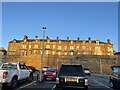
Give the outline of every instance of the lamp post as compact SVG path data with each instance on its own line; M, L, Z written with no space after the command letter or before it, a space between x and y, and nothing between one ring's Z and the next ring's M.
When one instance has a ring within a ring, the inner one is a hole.
M41 28L43 29L43 37L42 48L42 52L40 60L40 79L38 80L42 81L42 63L44 52L44 43L45 35L46 27Z

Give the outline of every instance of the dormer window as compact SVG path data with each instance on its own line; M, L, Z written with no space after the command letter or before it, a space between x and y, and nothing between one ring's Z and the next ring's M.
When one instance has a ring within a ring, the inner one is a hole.
M48 38L47 43L50 43L50 40Z
M24 42L28 41L26 40L25 38Z
M96 45L99 45L99 41L96 41Z
M59 44L61 44L61 41L59 41Z
M83 41L83 44L85 44L85 41Z
M73 41L71 41L71 44L73 44Z

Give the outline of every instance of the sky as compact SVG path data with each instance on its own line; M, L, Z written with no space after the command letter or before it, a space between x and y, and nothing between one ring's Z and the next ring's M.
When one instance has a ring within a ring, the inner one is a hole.
M80 37L81 40L88 40L88 37L91 37L92 40L99 40L103 42L107 42L107 39L110 39L112 44L115 51L118 51L118 3L116 2L3 2L2 5L2 46L6 49L8 49L8 42L14 39L21 40L22 40L25 34L29 37L27 38L34 39L36 35L37 36L42 39L43 35L43 31L42 28L44 25L47 29L45 35L49 37L51 39L56 39L57 35L60 39L65 39L69 36L71 40L77 40L77 37Z

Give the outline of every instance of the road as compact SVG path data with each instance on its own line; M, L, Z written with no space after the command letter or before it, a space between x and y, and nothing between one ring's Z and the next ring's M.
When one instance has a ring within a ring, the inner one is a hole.
M89 82L89 86L88 90L116 90L118 89L114 89L110 88L109 83L109 76L105 75L92 74L91 76L88 76ZM37 82L36 80L36 76L34 76L34 78L33 82L29 83L28 82L24 82L19 84L16 90L30 90L28 89L33 90L31 89L40 90L56 90L56 88L55 81L47 81Z
M20 83L19 84L16 90L27 90L31 89L32 90L32 89L39 90L56 90L56 88L55 81L47 81L37 82L36 77L36 75L34 75L34 80L30 83L25 81ZM89 83L89 87L88 90L116 90L118 89L114 89L110 88L109 83L109 76L105 75L93 74L90 76L88 76ZM1 88L3 87L2 86L0 84L0 90L5 90Z

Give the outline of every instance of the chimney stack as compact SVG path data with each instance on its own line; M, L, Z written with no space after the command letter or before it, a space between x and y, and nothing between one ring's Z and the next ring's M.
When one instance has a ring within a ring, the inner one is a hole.
M109 38L108 40L107 38L107 43L110 44L111 43Z
M78 36L77 40L79 41L80 39Z
M67 40L69 40L69 37L67 37Z
M59 37L57 35L56 40L59 40Z

